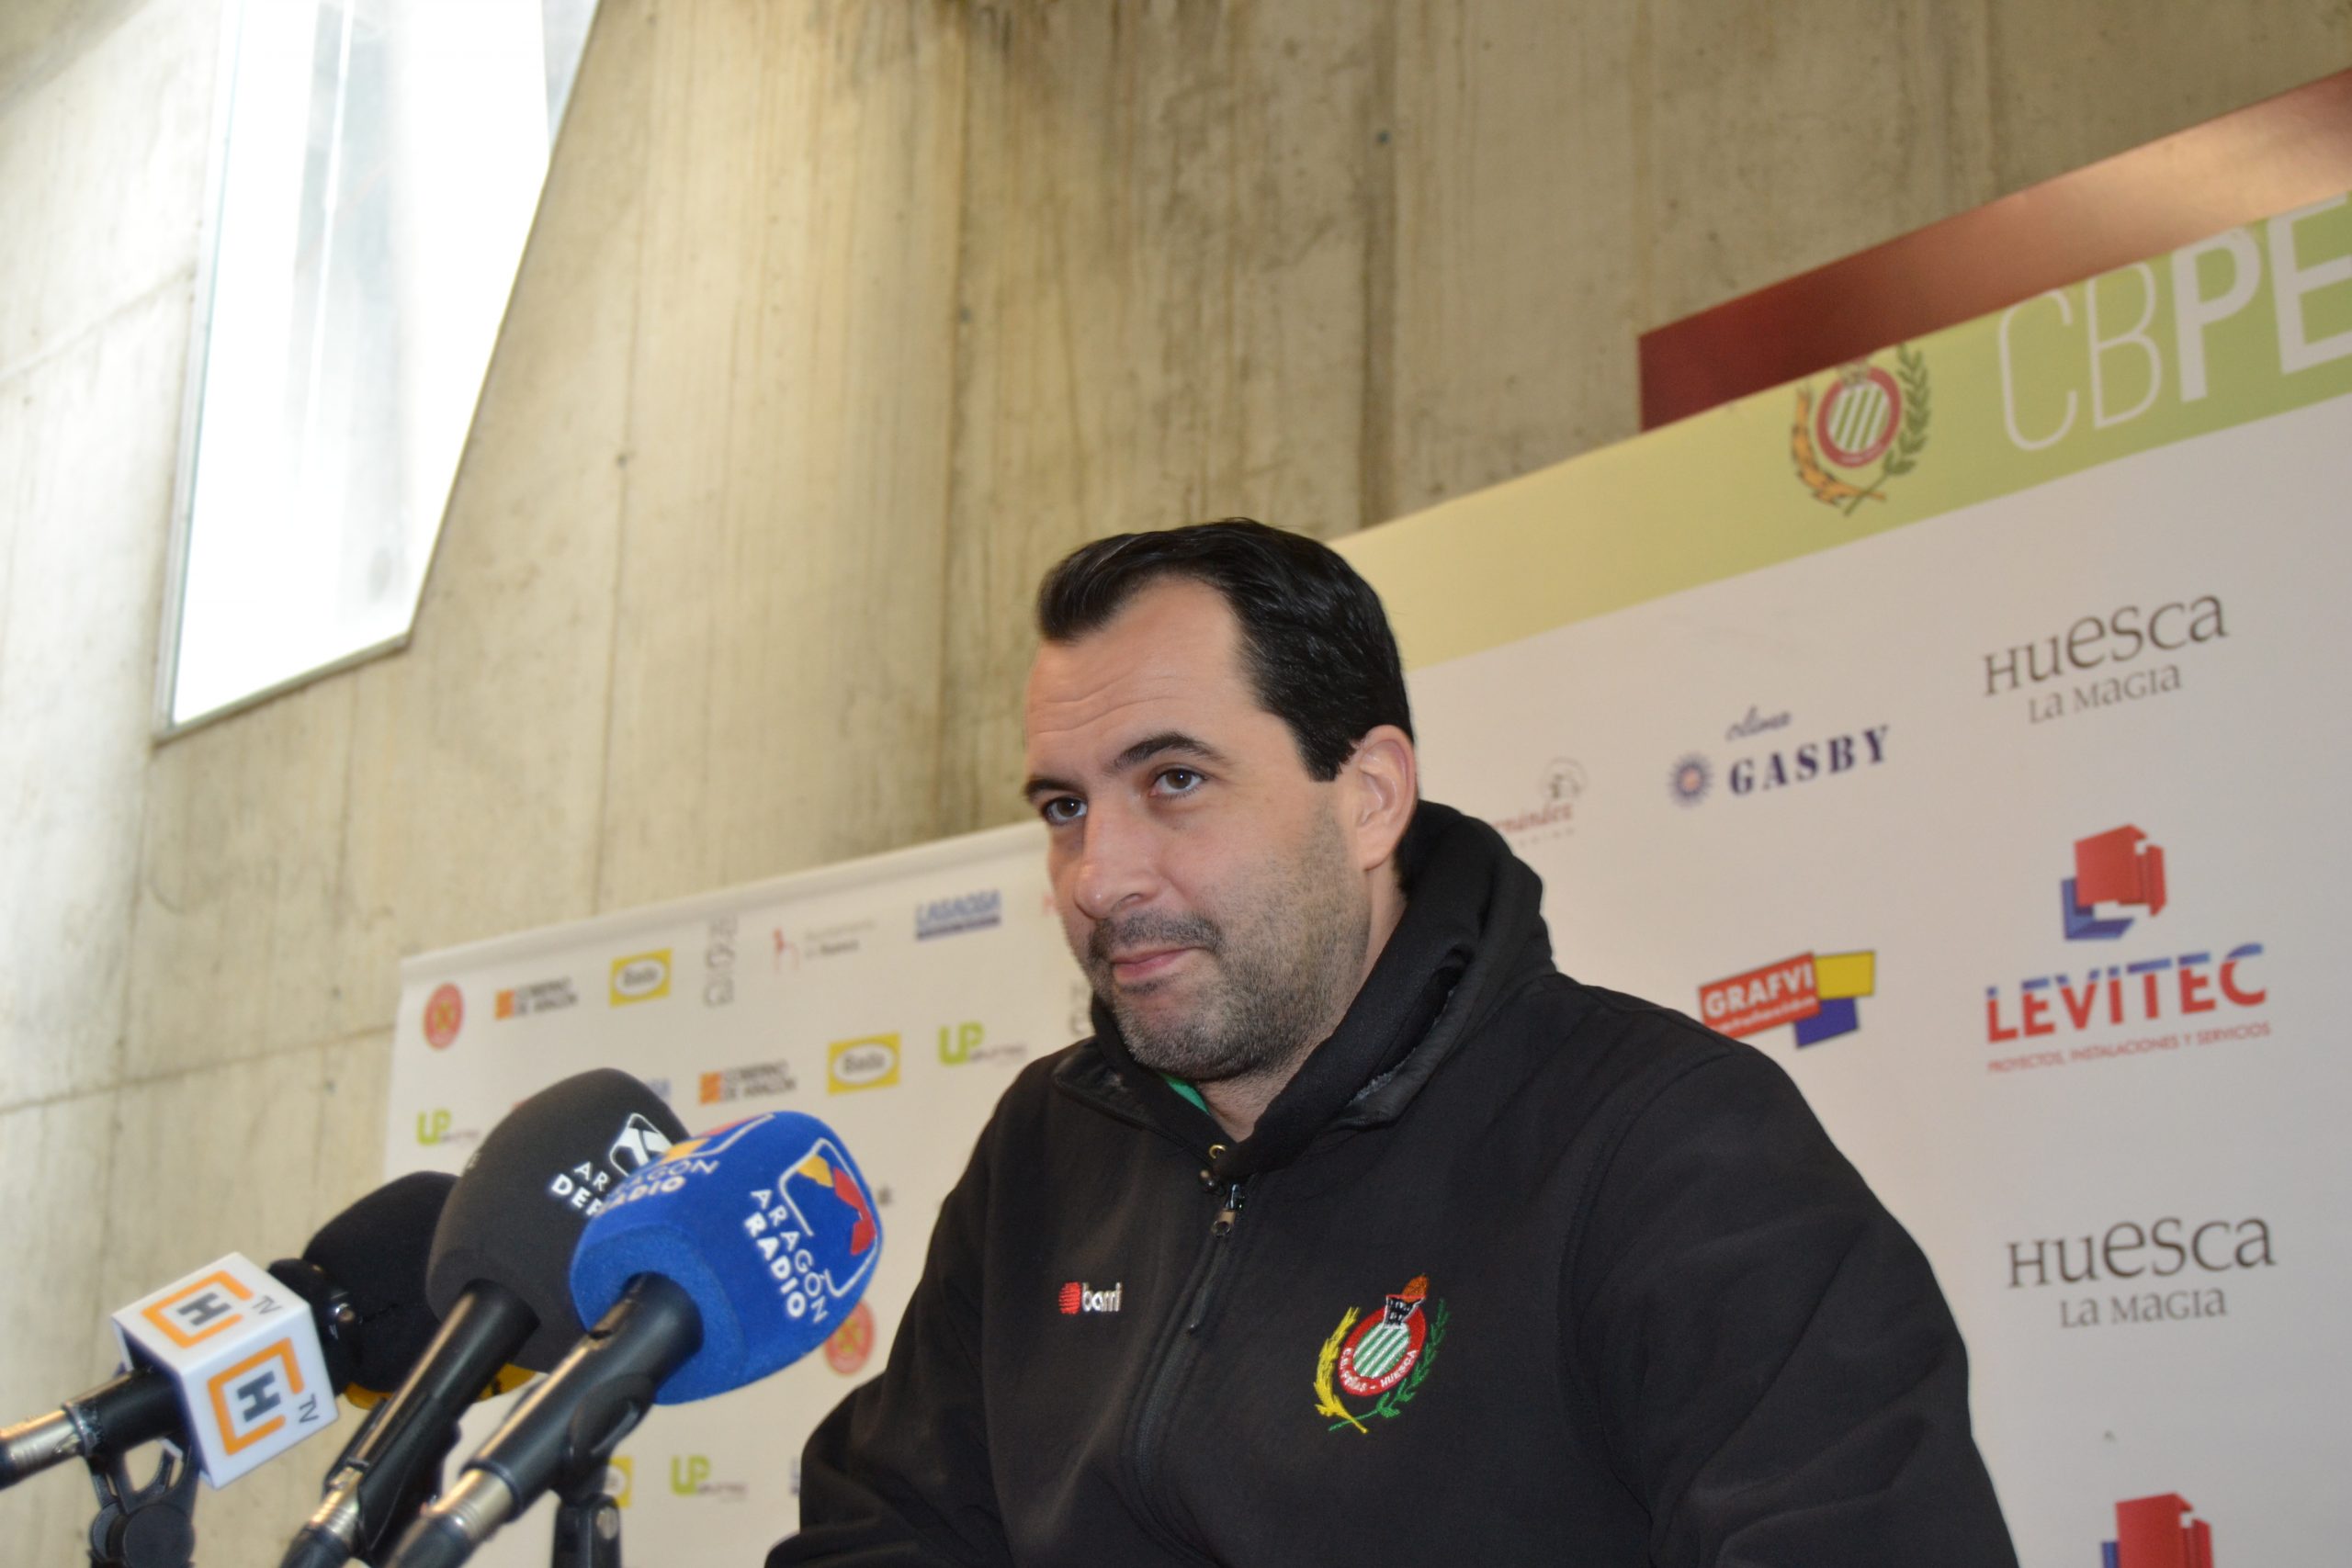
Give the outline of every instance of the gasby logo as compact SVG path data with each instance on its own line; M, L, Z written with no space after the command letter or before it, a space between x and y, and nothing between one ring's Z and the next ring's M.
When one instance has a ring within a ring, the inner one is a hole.
M665 998L670 992L672 967L672 950L667 948L615 959L610 969L610 1005L617 1006Z
M1726 1035L1744 1038L1783 1025L1792 1025L1795 1045L1804 1047L1854 1032L1860 1028L1859 999L1874 995L1875 958L1871 950L1830 953L1806 953L1702 986L1699 990L1700 1012L1706 1024Z
M900 1037L895 1032L836 1042L828 1046L828 1092L843 1092L885 1088L898 1084L899 1074Z
M2115 1506L2117 1538L2102 1544L2101 1568L2214 1568L2212 1533L2208 1522L2189 1517L2193 1506L2177 1494L2166 1494L2120 1502Z
M1797 477L1817 501L1852 516L1866 500L1884 501L1886 484L1914 470L1927 446L1929 419L1929 378L1924 356L1905 344L1896 346L1894 372L1863 360L1842 366L1816 400L1814 382L1799 385L1791 434L1791 454Z
M2128 908L2140 908L2152 918L2162 913L2166 901L2164 851L2137 828L2129 824L2075 841L2074 849L2075 874L2061 882L2064 934L2067 940L2115 940L2132 929L2135 918L2119 911ZM2102 914L2102 905L2119 912Z

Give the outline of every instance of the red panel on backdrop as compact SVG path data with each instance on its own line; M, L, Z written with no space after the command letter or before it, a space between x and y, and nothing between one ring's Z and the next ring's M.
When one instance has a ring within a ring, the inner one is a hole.
M2352 189L2352 69L2066 175L1645 333L1639 341L1643 429L1650 429L2181 245L2226 229Z

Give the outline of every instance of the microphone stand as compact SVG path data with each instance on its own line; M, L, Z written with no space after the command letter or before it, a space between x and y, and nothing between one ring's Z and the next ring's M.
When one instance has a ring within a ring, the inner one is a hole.
M89 1558L95 1568L189 1568L196 1544L192 1515L197 1498L198 1468L167 1443L154 1474L144 1486L132 1483L120 1456L102 1449L85 1456L99 1506L88 1531Z
M604 1491L608 1466L602 1461L583 1469L582 1475L559 1493L559 1506L555 1516L551 1546L550 1568L622 1568L619 1508L616 1502Z

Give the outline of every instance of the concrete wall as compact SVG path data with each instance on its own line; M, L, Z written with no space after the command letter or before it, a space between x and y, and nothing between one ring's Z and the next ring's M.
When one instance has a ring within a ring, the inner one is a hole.
M1637 331L2352 62L2347 0L1918 0L1301 1L1279 5L814 0L605 0L409 649L156 748L146 732L216 50L218 0L41 0L35 25L0 26L0 1162L15 1189L0 1213L0 1421L35 1410L107 1371L103 1312L222 1250L288 1253L379 1171L396 959L403 953L824 863L1011 818L1030 586L1066 547L1115 527L1246 512L1329 536L1634 434ZM265 1560L315 1492L325 1445L204 1499L204 1562ZM79 1474L58 1472L0 1500L12 1563L70 1564L90 1501Z

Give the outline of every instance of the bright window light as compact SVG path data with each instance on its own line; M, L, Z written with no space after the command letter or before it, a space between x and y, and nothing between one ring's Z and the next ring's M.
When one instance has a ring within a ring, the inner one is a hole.
M200 297L164 644L163 728L169 732L405 640L594 9L595 0L234 0L224 26L223 111L209 275Z

